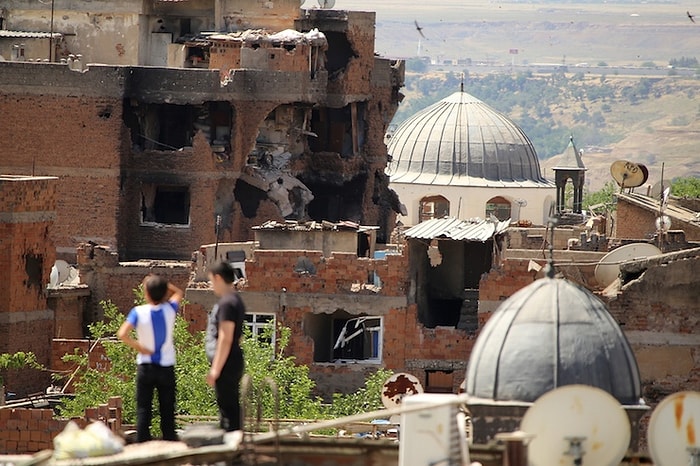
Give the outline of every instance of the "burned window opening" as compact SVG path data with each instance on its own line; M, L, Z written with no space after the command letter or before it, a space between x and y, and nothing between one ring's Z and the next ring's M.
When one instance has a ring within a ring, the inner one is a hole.
M366 107L366 102L353 102L342 108L329 108L325 107L313 109L311 119L311 130L314 136L308 138L309 149L314 152L335 152L344 157L348 157L359 154L365 145L366 135L365 113Z
M306 181L301 173L300 179L311 191L314 195L314 199L309 203L307 208L309 217L314 220L319 221L328 220L326 221L337 222L343 220L349 220L361 222L362 216L362 207L364 192L367 180L366 175L361 175L346 183L339 185L334 185L318 181Z
M490 218L492 214L500 221L504 221L511 218L511 203L506 199L500 196L497 196L487 201L485 211L485 218Z
M234 196L241 208L243 215L247 218L255 218L261 201L267 199L268 197L266 192L238 178L234 190Z
M352 315L342 310L338 310L332 314L307 314L304 318L304 327L307 333L314 340L314 362L327 362L338 363L357 362L380 363L382 358L383 318L379 316L371 316L364 314L357 316Z
M124 104L123 120L126 126L130 129L132 146L135 151L149 150L162 151L178 150L192 146L192 142L196 132L201 131L216 153L228 153L230 149L230 140L232 121L232 108L228 102L208 102L202 105L151 104L125 99Z
M423 241L410 240L410 257L415 258L413 271L416 281L418 312L419 321L427 328L434 328L438 326L448 326L470 331L475 328L478 308L478 289L481 275L491 269L493 241L473 242L446 240L436 240L438 250L441 260L439 264L433 265L428 254L430 244Z
M43 274L43 255L27 254L24 256L25 262L25 272L27 276L25 283L27 288L35 287L39 290L42 290L44 285Z
M328 43L328 49L326 55L326 68L329 73L329 80L337 79L345 70L351 59L359 57L348 40L347 36L344 32L326 31L325 33Z
M420 201L419 220L421 222L436 218L442 218L449 216L450 206L449 200L442 196L430 196L422 198Z
M153 223L165 225L189 225L190 221L190 194L188 186L177 186L145 184L142 187L141 223L146 224Z

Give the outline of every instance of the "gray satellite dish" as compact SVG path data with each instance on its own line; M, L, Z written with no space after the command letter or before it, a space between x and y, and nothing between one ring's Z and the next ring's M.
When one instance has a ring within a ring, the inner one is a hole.
M50 280L48 288L55 288L63 284L76 284L78 279L78 272L75 268L70 266L66 261L61 260L57 260L52 267L50 274Z
M654 245L647 243L632 243L615 249L604 256L596 266L594 273L596 279L601 286L606 287L612 283L618 277L620 270L620 263L636 259L641 259L652 256L662 254L662 251Z
M617 466L623 458L629 445L631 434L629 419L623 408L616 399L606 392L598 388L584 385L568 385L545 393L529 408L522 419L520 430L534 436L529 445L529 466L570 465Z
M700 392L685 391L673 394L662 400L653 412L651 416L647 433L649 452L655 465L662 466L695 465L700 464L700 442L697 436L700 431Z
M319 7L323 9L329 9L333 8L335 4L335 0L317 0Z

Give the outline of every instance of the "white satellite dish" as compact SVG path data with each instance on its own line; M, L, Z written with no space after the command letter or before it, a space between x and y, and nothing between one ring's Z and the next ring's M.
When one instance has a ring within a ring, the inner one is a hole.
M317 0L319 7L323 9L329 9L333 8L335 4L335 0Z
M529 408L522 419L520 430L534 436L529 445L529 466L567 465L617 466L623 458L629 446L631 434L629 418L620 403L608 393L598 388L584 385L568 385L545 393Z
M655 226L657 230L658 231L662 232L666 232L671 228L672 224L670 217L666 215L660 215L662 216L656 218L655 221Z
M654 245L647 243L632 243L615 249L604 256L596 266L594 273L596 279L601 286L606 287L612 283L618 276L620 271L620 263L635 259L641 259L656 255L662 254L662 251Z
M407 373L395 373L386 380L383 385L381 395L381 399L384 406L388 409L398 407L401 403L404 397L412 395L419 394L424 392L423 388L418 378L411 374Z
M63 284L77 284L78 272L75 268L70 266L66 261L58 259L52 267L50 274L49 288L55 288Z
M700 432L700 392L685 391L665 397L652 413L647 433L649 451L655 465L660 466L693 465L700 464L700 440L697 436Z

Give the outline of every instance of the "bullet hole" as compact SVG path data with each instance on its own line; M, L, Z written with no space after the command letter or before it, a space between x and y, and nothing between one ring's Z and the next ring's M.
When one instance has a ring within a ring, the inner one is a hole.
M103 119L108 119L112 116L113 109L111 105L106 105L98 114L98 116Z
M25 254L25 270L27 277L25 283L27 288L36 287L40 290L43 289L43 255Z

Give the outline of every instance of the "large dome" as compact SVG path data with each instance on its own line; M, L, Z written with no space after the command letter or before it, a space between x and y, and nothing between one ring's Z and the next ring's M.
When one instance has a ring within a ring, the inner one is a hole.
M552 186L542 177L536 152L531 142L522 130L508 118L467 93L460 91L415 114L399 126L388 141L388 152L392 159L388 169L392 183L407 183L464 186L520 186L525 187Z
M563 279L543 278L527 286L502 303L485 325L476 342L469 361L466 381L467 393L474 397L488 400L533 402L543 394L555 388L572 384L582 384L600 388L608 392L622 404L637 405L641 395L640 377L635 357L623 333L600 299L581 287Z

